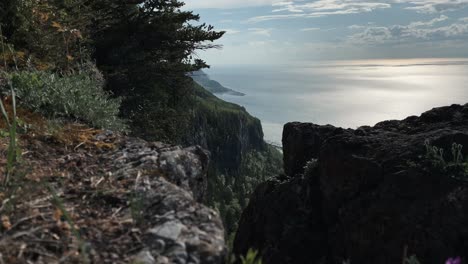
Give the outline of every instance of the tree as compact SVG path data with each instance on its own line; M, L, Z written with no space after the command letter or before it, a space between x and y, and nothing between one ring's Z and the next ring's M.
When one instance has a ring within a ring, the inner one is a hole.
M108 86L115 94L126 98L122 112L125 117L133 121L134 127L146 127L138 131L154 132L158 130L167 135L179 129L178 125L184 123L181 116L183 111L179 108L192 90L192 80L186 76L188 72L195 71L209 66L193 54L198 50L202 50L219 47L212 43L225 33L214 31L213 27L205 24L193 25L199 21L200 17L192 12L180 10L184 3L176 0L123 0L118 2L111 0L94 1L92 8L96 18L94 22L93 39L95 44L94 57L98 65L106 74L108 81ZM161 139L160 132L148 137Z
M26 55L29 63L34 65L41 69L46 68L56 70L69 70L75 64L80 63L89 58L89 51L90 43L86 43L88 39L86 35L89 27L91 13L90 13L86 4L86 0L43 0L39 1L33 0L7 0L1 3L0 10L0 22L2 26L3 36L15 50L20 51Z

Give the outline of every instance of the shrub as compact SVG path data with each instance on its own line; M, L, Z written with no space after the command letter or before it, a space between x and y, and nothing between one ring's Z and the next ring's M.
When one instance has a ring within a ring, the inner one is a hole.
M465 159L462 152L463 146L459 144L455 143L452 144L451 153L451 158L452 159L448 160L444 157L446 152L443 148L439 148L435 146L430 145L428 141L425 142L426 152L426 166L433 172L443 175L447 175L459 181L468 182L468 163Z
M121 100L117 99L111 98L109 94L103 90L103 81L96 77L96 74L87 70L74 74L64 76L54 73L35 71L23 71L8 73L4 73L4 77L15 89L20 102L23 106L35 111L39 111L48 117L59 117L74 118L88 123L94 127L121 131L126 129L125 123L118 117ZM5 86L1 89L5 92Z

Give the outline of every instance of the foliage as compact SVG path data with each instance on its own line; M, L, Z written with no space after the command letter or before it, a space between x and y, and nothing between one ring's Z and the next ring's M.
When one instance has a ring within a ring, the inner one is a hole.
M4 32L4 37L12 47L21 52L21 59L24 65L35 66L39 69L46 69L70 70L90 57L88 31L91 21L91 13L86 0L68 0L64 1L54 0L45 0L41 1L27 0L10 0L3 4L3 12L0 12L0 24L3 24Z
M279 174L282 169L282 156L280 152L273 147L268 145L266 150L263 151L253 150L244 155L239 172L223 173L221 171L213 169L209 172L208 192L210 195L208 203L213 206L218 210L225 225L225 229L228 236L228 245L231 245L234 239L234 235L237 230L238 225L243 209L248 205L249 199L258 185Z
M243 256L241 256L241 263L244 264L261 264L263 263L260 257L259 256L258 251L251 249L249 249L245 257Z
M21 104L33 110L41 112L49 117L62 117L75 118L86 122L98 128L105 128L115 130L124 130L125 126L124 122L118 118L120 104L120 100L110 98L109 94L103 90L101 81L88 72L81 72L71 75L61 75L49 72L31 71L19 71L5 74L6 78L13 86L17 94Z
M3 117L8 129L9 140L10 139L7 152L7 162L6 173L4 183L4 185L8 185L10 177L13 171L14 166L17 160L19 149L17 146L17 128L16 105L16 97L14 92L12 89L12 108L13 112L12 116L12 120L11 122L5 107L5 106L0 98L0 107Z
M304 167L304 175L311 175L313 172L318 166L318 160L316 159L310 159L312 160L308 161Z
M90 262L89 257L87 254L86 250L86 246L84 242L81 237L80 233L77 229L73 220L69 213L66 209L63 200L58 196L57 192L52 186L52 185L46 183L46 186L52 196L52 201L54 205L59 211L61 216L63 216L63 217L70 227L72 235L74 236L77 241L79 245L79 249L81 257L82 263L86 264Z
M404 264L420 264L419 260L418 259L415 255L412 255L412 256L405 258Z
M124 97L122 115L131 121L132 132L136 135L151 139L166 140L175 143L180 140L180 131L186 131L190 116L190 97L193 92L192 80L188 77L187 73L206 67L206 63L194 56L195 51L218 47L211 43L221 37L225 33L213 31L213 27L204 24L194 25L201 18L191 12L181 10L183 3L176 0L156 0L122 1L104 0L94 2L91 7L97 15L93 24L92 37L95 50L94 54L98 67L103 70L108 81L108 89L118 96Z
M463 146L457 143L453 143L451 149L451 153L447 155L443 148L439 148L435 146L430 145L428 141L425 142L426 152L426 167L429 167L431 171L443 175L448 175L453 178L462 181L468 181L468 163L465 159L462 152ZM445 156L450 156L451 160L447 160Z

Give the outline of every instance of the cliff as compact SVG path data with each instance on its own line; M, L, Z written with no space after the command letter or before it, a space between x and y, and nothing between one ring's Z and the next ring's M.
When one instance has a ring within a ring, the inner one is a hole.
M210 151L212 160L208 174L208 193L206 201L209 205L216 208L220 213L225 225L226 233L232 237L243 209L247 205L250 195L258 184L263 182L271 176L280 173L282 166L282 156L279 151L264 142L262 127L260 120L252 116L241 106L223 101L201 87L195 84L194 89L192 113L189 128L185 132L185 138L182 142L183 145L199 145Z
M223 226L218 213L200 203L206 196L208 180L209 153L199 147L185 148L128 137L108 131L95 130L78 124L68 124L51 129L50 122L33 113L34 118L24 117L20 110L20 116L28 125L28 131L22 133L19 142L22 155L21 160L15 167L9 184L0 188L0 212L2 219L0 226L0 263L189 263L223 263L226 252ZM2 138L0 147L1 153L1 178L5 175L6 163L4 152L8 142Z
M347 260L353 263L401 263L403 259L415 255L421 263L443 263L448 257L455 256L467 257L468 247L468 210L467 163L463 158L468 152L468 106L453 105L431 110L418 117L413 116L401 121L386 121L371 127L362 127L355 130L310 124L292 123L286 125L283 136L285 171L289 176L283 176L263 184L257 188L242 216L234 244L234 253L243 254L250 248L259 249L265 263L342 263Z
M202 70L195 72L194 72L190 74L190 77L198 84L210 92L214 94L228 94L238 96L242 96L246 95L242 93L225 87L221 84L215 80L211 80L209 76L204 72Z
M202 88L201 86L195 85L194 95L195 101L193 109L193 116L191 122L190 129L186 135L184 143L187 145L199 145L209 150L212 154L213 164L222 171L237 172L241 165L242 159L249 151L256 150L262 151L266 149L266 144L263 139L263 132L260 120L252 116L241 106L223 101Z

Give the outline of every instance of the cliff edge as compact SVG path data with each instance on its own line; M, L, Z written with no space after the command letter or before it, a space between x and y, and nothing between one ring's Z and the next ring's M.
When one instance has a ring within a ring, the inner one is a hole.
M468 247L468 205L467 164L464 158L468 153L468 105L453 105L448 107L436 108L423 114L419 117L413 116L401 121L386 121L371 127L361 127L355 130L311 124L293 123L285 125L283 137L285 172L289 175L263 184L257 188L247 208L243 213L234 244L234 253L242 255L250 248L259 249L265 263L399 263L413 255L422 263L443 263L448 257L455 256L467 257Z
M45 125L45 120L33 122L27 121L36 125L20 136L21 161L17 164L7 187L0 189L0 212L2 219L0 226L0 263L219 263L223 263L226 255L223 226L218 213L200 203L206 196L209 154L200 147L185 148L128 137L108 131L95 130L78 124L69 124L50 132ZM3 177L7 163L2 154L0 161ZM3 153L7 144L3 138L0 149Z

